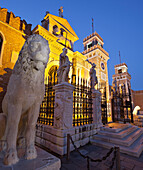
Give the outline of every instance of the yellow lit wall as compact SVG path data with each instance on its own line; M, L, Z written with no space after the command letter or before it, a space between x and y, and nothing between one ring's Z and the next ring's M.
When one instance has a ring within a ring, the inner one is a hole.
M26 35L26 34L30 34L31 28L31 24L27 24L25 20L21 21L20 18L21 17L15 17L15 16L12 12L8 12L7 9L4 9L0 8L0 36L1 36L3 40L2 49L0 55L0 78L1 76L0 83L0 113L1 111L1 104L6 91L6 87L11 73L10 71L8 72L3 69L7 69L12 70L18 57L18 55L25 41L26 40L22 37Z

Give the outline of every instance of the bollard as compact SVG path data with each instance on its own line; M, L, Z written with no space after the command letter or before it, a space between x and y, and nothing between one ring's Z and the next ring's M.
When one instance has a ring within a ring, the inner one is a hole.
M70 134L67 134L67 160L69 160L70 156Z
M120 170L121 169L120 160L120 148L118 147L116 147L116 170Z

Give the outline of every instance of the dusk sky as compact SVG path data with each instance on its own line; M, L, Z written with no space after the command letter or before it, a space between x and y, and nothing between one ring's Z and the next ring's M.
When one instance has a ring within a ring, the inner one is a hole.
M104 42L104 48L109 54L108 68L109 82L110 86L112 83L112 76L114 73L114 65L118 64L120 63L119 56L119 50L121 55L121 62L125 62L128 66L128 71L132 78L131 81L131 88L134 90L143 90L143 27L143 0L135 0L137 1L129 0L39 0L41 1L33 0L26 0L22 1L18 0L0 0L0 8L7 8L9 12L12 11L16 16L20 16L22 20L23 19L32 24L32 28L41 23L41 21L44 17L47 11L51 12L50 13L58 16L58 10L62 5L64 10L63 14L65 19L67 19L70 24L79 38L79 39L74 45L74 51L83 51L83 39L87 36L92 33L92 17L94 20L94 30L103 38Z

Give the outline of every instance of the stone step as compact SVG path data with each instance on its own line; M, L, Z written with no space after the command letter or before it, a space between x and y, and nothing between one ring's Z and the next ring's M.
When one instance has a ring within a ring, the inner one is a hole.
M139 157L143 150L143 133L132 145L128 147L124 146L118 145L120 148L120 152L127 154L132 156ZM90 142L95 145L98 146L110 149L111 147L118 146L112 143L106 142L101 140L91 139Z
M134 131L138 129L138 127L136 126L130 126L124 130L122 130L116 133L114 132L104 131L102 130L98 132L98 134L111 137L120 139L123 138L128 135Z
M131 124L127 124L115 123L110 123L101 128L102 131L115 132L119 132L128 128L131 127Z
M138 129L134 129L136 130L134 131L128 135L123 138L120 139L111 137L112 136L106 136L98 134L93 136L93 139L99 140L115 144L117 145L128 146L132 145L134 141L135 142L143 133L143 129L139 128Z

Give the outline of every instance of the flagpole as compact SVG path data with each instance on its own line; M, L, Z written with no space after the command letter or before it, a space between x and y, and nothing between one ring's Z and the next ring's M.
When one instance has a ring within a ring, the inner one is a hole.
M94 28L93 21L93 17L92 19L92 33L94 33Z
M119 55L120 63L121 65L121 59L120 52L119 50Z

